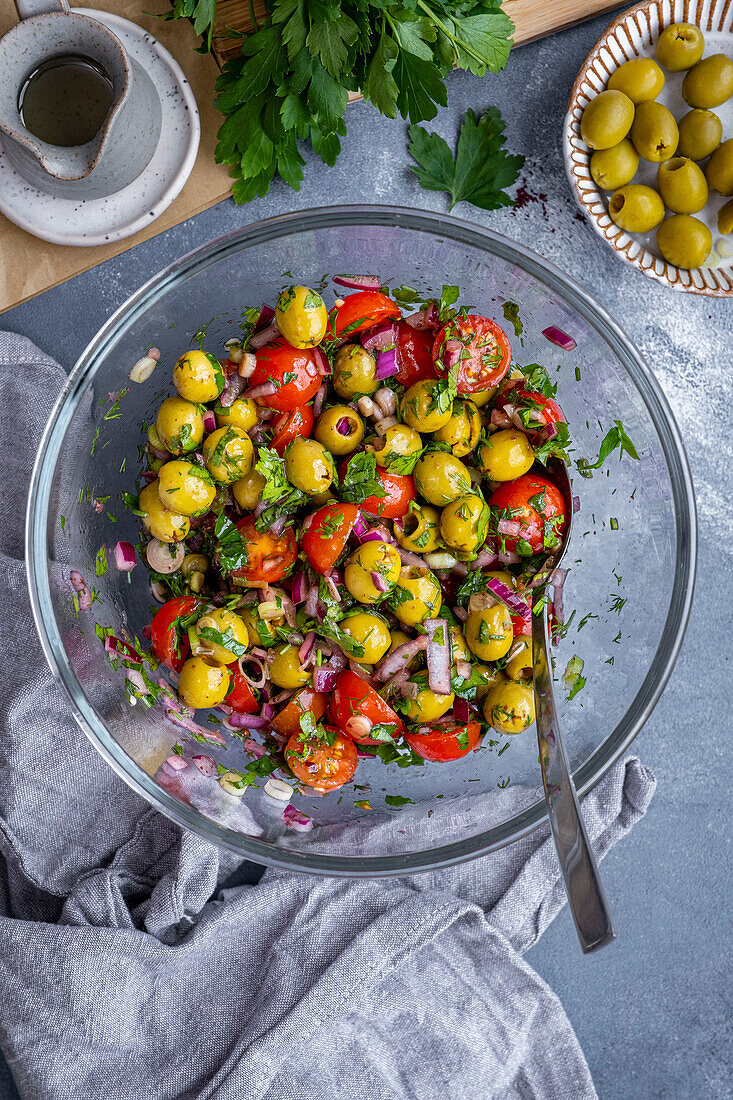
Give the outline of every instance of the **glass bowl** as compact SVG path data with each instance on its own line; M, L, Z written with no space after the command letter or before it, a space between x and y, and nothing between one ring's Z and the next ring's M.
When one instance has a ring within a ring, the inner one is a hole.
M170 367L197 331L206 325L206 348L216 351L238 331L243 309L273 300L284 281L319 285L325 276L356 269L430 293L446 282L460 285L462 302L502 322L505 299L518 304L524 333L512 339L515 362L546 365L570 424L577 457L595 458L606 430L619 419L639 450L639 462L613 455L592 478L573 478L582 509L575 517L564 596L569 628L554 652L557 677L575 653L584 658L585 689L563 706L565 735L578 790L588 792L635 738L658 699L677 657L690 608L694 578L696 527L691 477L677 427L659 385L623 331L583 289L530 251L475 225L427 212L364 206L298 212L254 224L200 248L156 275L118 310L79 358L50 419L34 470L28 510L27 556L33 612L48 661L64 687L80 726L113 769L163 813L211 842L260 863L335 875L372 876L421 871L469 859L517 839L545 821L535 733L487 738L480 749L456 763L404 768L361 759L352 785L327 798L297 794L293 802L316 823L310 832L296 832L282 822L282 806L253 786L239 799L191 766L173 778L163 764L183 732L165 718L162 707L129 706L121 675L110 668L94 622L140 636L153 611L147 571L139 564L130 577L115 570L111 551L118 539L138 540L138 519L125 508L119 493L134 488L144 424L154 420L158 403L172 392ZM204 752L229 769L249 760L243 741L227 737L227 748L187 746L186 753ZM129 369L153 343L162 350L161 364L145 384L129 384ZM92 610L76 612L69 576L75 568L96 588ZM551 324L574 336L577 349L563 352L541 334ZM107 574L95 576L97 553L104 544L111 565ZM118 409L113 396L127 387Z

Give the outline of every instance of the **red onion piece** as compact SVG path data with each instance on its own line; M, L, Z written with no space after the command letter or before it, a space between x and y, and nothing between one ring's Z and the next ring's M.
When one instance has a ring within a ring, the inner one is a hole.
M324 576L330 594L335 601L339 603L341 602L341 596L338 590L337 583L341 582L341 577L336 570L332 570Z
M393 544L394 541L389 532L382 526L377 526L368 530L359 540L361 544L371 541L380 541Z
M400 693L403 698L407 698L416 699L420 692L420 685L414 681L408 679L398 685Z
M457 606L452 609L457 619L458 618L460 622L465 623L468 617L468 613L465 608Z
M381 281L378 276L368 275L339 275L333 277L333 282L337 285L352 289L368 289L381 290Z
M213 775L216 769L216 763L210 756L203 754L199 754L192 757L192 761L202 774L207 777Z
M304 572L300 571L293 576L292 589L292 599L294 606L304 602L307 592L307 584Z
M370 577L373 584L377 591L383 594L389 590L389 584L385 577L384 577L378 572L373 569L370 573Z
M254 399L272 396L277 392L277 387L275 383L269 381L255 386L245 391L241 396L245 399Z
M320 374L324 376L329 376L331 373L331 368L327 357L320 347L315 347L311 350L315 360L316 366Z
M305 605L304 609L308 618L313 619L317 617L318 599L318 585L314 584L307 590L304 601Z
M462 660L456 660L456 673L462 678L466 679L470 678L472 670L472 666L470 661Z
M287 827L295 831L303 833L311 831L313 827L313 823L312 819L297 809L292 805L288 805L282 813L282 819L285 823Z
M259 316L255 324L255 331L259 332L271 323L275 317L275 311L269 304L263 304L261 307Z
M249 347L255 351L275 339L280 335L279 326L275 320L265 328L255 333L249 340Z
M171 771L176 772L184 770L188 767L188 762L181 756L177 754L174 754L166 759L165 764Z
M342 417L337 421L336 428L340 435L347 436L353 433L353 424L348 417Z
M194 722L189 713L186 713L187 709L181 705L179 709L175 709L171 707L166 708L165 713L165 717L175 725L198 737L202 738L210 743L225 746L226 742L222 734L215 730L210 728L205 729Z
M251 654L240 657L238 661L239 668L243 677L251 687L258 689L263 688L267 678L266 671L262 659ZM259 674L255 677L247 670L253 666L259 670Z
M70 574L70 580L78 598L79 609L86 610L92 606L93 600L93 595L79 571L72 570Z
M545 329L541 331L548 341L564 350L572 350L576 348L576 341L570 336L562 330L555 326L549 326Z
M207 410L203 415L203 421L204 429L208 434L216 430L216 420L214 412L211 410Z
M427 323L427 310L421 310L405 318L406 323L415 330L424 330L430 327Z
M239 729L261 729L269 726L269 719L263 717L258 715L232 714L227 721L232 728Z
M403 548L397 545L398 552L403 565L410 567L414 567L423 570L427 570L424 560L416 554L406 550Z
M313 414L316 419L320 416L327 392L327 387L325 383L322 383L315 395L313 407Z
M298 659L301 666L304 666L311 654L316 640L315 632L309 630L298 652Z
M498 560L503 564L518 564L521 560L521 556L509 550L504 550L497 553Z
M450 646L447 620L442 619L426 619L423 624L428 632L427 658L428 672L430 689L436 694L447 695L451 694L450 661Z
M374 670L374 679L383 683L405 667L416 654L426 649L428 645L428 635L422 635L399 646L379 663Z
M282 516L277 519L269 526L268 530L274 538L280 538L288 524L290 518L287 516Z
M396 347L397 343L397 329L394 322L385 322L377 326L362 336L362 345L366 350L382 352Z
M396 374L400 368L397 359L396 348L392 348L387 350L378 352L378 359L375 374L376 380L383 380Z
M453 715L456 721L464 723L468 722L470 718L470 707L468 701L457 696L453 705Z
M500 519L497 524L497 530L499 534L512 537L516 537L519 536L521 529L521 522L516 520Z
M460 361L463 349L461 341L454 339L450 339L446 342L442 357L445 368L449 370Z
M490 578L487 584L487 588L513 612L521 617L525 623L531 623L531 608L514 592L503 582L497 578Z
M475 559L468 566L469 571L473 571L478 569L489 568L493 567L498 562L498 555L492 550L484 548L479 553Z
M500 409L495 408L491 411L490 418L491 424L500 429L507 429L513 427L513 423L510 417Z
M136 552L132 544L124 541L119 541L114 548L114 557L116 566L119 571L130 573L134 568L136 564Z
M105 651L127 659L139 661L141 659L140 655L131 644L113 635L110 635L105 638L104 645Z
M340 670L326 666L319 666L314 670L313 677L313 684L315 692L329 692L334 691Z
M581 505L579 496L573 496L572 501L572 508L573 514L579 512Z

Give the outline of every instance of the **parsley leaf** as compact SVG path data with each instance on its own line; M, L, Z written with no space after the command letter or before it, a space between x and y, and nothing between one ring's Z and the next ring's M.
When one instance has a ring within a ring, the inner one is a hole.
M214 533L219 543L218 564L223 574L227 574L246 565L248 560L248 551L235 524L222 512L217 518L214 529Z
M455 160L445 140L435 133L429 133L422 127L413 125L410 129L409 151L419 166L412 168L424 189L449 192L451 199L451 210L458 202L465 201L487 210L514 205L514 200L502 189L515 183L525 158L520 155L510 155L502 148L504 143L504 123L497 108L491 106L479 119L470 108L466 113L459 135Z
M414 804L414 801L408 797L396 795L385 795L385 804L395 807L401 807L408 804Z
M585 477L592 477L591 471L600 468L607 457L616 449L620 450L619 459L626 453L635 460L640 460L636 447L626 432L620 420L616 420L602 441L598 458L595 463L591 464L585 459L581 458L576 463L579 473Z
M384 498L386 494L382 483L377 475L376 458L373 452L362 452L354 455L347 465L340 488L340 497L342 501L361 504L369 497L374 496L380 499Z
M271 448L261 447L255 468L265 479L265 485L262 490L261 501L267 506L255 522L259 531L267 530L277 519L288 517L289 522L293 522L296 509L308 501L307 495L290 484L286 476L284 459Z

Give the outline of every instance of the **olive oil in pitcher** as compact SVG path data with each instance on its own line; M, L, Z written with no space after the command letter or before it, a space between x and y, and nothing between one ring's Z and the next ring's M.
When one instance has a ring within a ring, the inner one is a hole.
M104 124L114 99L113 85L109 75L97 62L83 55L64 55L49 59L33 70L25 80L18 96L19 114L26 128L38 138L52 145L63 147L81 146L92 140Z

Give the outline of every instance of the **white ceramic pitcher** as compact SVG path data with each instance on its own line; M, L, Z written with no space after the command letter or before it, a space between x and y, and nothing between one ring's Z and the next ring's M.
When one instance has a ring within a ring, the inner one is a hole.
M98 20L70 9L67 0L14 0L21 20L0 39L0 143L15 169L34 186L59 197L97 198L112 195L138 177L150 160L160 137L161 105L152 81L136 61L129 57L118 37ZM19 92L28 76L42 63L62 55L82 55L94 61L110 76L114 101L98 133L83 146L57 147L36 137L24 125L18 107Z

